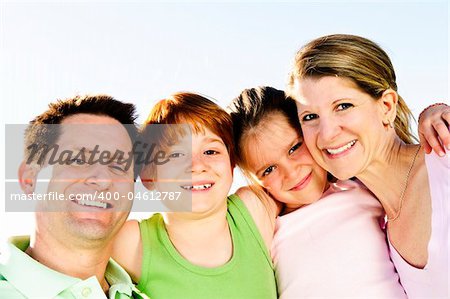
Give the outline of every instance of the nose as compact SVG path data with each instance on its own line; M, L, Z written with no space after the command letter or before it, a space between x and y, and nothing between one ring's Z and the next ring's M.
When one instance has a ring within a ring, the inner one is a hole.
M336 120L335 120L331 117L327 118L321 118L320 120L320 124L318 129L319 141L326 144L329 143L334 140L340 131L340 126Z
M85 183L99 190L106 190L112 185L113 181L112 176L109 169L106 165L98 165L93 167L92 171L88 173L88 176Z
M301 168L301 164L299 160L299 157L289 157L278 161L278 171L280 171L282 175L283 181L289 185L294 181L298 179L297 176L299 173L299 168Z
M191 172L194 173L199 173L205 171L208 167L208 165L205 160L206 157L201 153L200 154L196 154L192 155L191 164Z

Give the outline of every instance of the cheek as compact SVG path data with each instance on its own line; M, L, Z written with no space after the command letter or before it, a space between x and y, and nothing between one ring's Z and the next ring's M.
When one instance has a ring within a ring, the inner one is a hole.
M273 193L277 193L279 191L280 187L280 183L279 179L274 176L271 176L271 177L267 179L262 182L262 186L268 190Z
M311 125L303 125L302 128L301 132L303 136L305 143L312 142L315 138L316 140L317 130Z
M317 166L314 171L315 173L317 184L317 189L323 192L327 183L327 172L322 168L318 165Z

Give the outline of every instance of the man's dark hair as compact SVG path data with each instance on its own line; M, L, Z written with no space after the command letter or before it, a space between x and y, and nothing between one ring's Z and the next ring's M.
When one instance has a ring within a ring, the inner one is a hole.
M74 97L61 100L49 104L47 110L33 119L29 124L25 131L25 160L29 160L31 156L31 145L41 150L53 146L57 141L60 135L60 126L53 126L61 123L67 117L83 113L110 117L123 124L128 133L133 144L139 140L139 134L135 121L137 117L134 104L121 102L108 95L100 94L98 95L88 95L82 96L78 95ZM139 172L138 166L135 162L134 176L136 177ZM32 161L42 166L43 160L38 161ZM42 156L39 154L34 156Z

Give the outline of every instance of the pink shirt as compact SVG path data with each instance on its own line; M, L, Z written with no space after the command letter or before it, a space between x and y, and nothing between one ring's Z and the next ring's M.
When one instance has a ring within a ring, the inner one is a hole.
M450 193L449 181L450 179L450 153L441 158L434 153L425 156L425 161L427 169L432 205L432 226L431 237L428 246L428 261L426 266L422 269L415 268L402 259L394 247L390 243L391 257L398 271L403 286L409 298L449 298L449 268L448 264L449 258L449 213L448 204Z
M404 291L390 259L385 234L381 228L383 222L384 212L379 202L366 189L356 182L350 181L343 181L332 185L318 202L301 208L289 214L277 218L276 232L274 238L272 250L272 256L276 270L276 275L280 299L314 297L330 298L345 297L406 298Z

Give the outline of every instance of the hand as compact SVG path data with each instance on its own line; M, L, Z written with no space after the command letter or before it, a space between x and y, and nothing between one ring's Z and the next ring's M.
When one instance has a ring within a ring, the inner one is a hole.
M420 142L427 154L428 154L433 150L440 156L445 156L445 148L450 151L450 134L449 130L450 118L450 107L444 103L440 103L429 106L419 114L418 129Z

